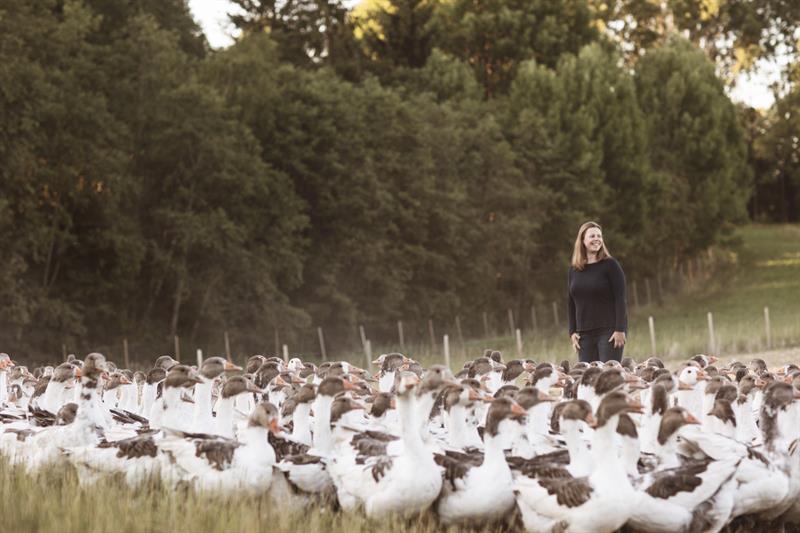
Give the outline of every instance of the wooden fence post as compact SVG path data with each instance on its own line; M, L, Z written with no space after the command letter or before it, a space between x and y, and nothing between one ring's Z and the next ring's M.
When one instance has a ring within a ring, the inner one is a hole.
M203 356L201 348L196 350L197 363L198 369L200 369L202 365L203 361Z
M654 320L652 316L649 316L648 321L650 336L652 354L654 357L657 353L656 348L656 340L655 333Z
M714 325L712 312L708 312L707 317L708 322L709 338L709 353L714 356L716 352L716 339L714 331Z
M365 333L365 329L363 325L359 325L359 333L362 345L362 349L366 344L367 338Z
M402 352L405 352L404 333L402 320L397 320L398 334L400 347Z
M371 341L367 339L364 344L364 353L366 361L366 366L370 374L372 374L372 354Z
M518 327L515 331L516 335L517 357L522 357L522 341L521 330Z
M772 349L772 342L770 322L769 308L764 306L764 315L766 335L766 339L767 349Z
M289 358L289 350L288 345L284 344L282 346L282 350L284 361L287 365L288 364Z
M318 325L317 330L322 360L327 362L327 356L325 344L324 339L323 329Z
M446 333L443 337L443 342L444 356L445 366L450 370L450 356L449 337Z
M130 369L129 353L128 346L128 342L126 338L124 338L123 341L123 352L125 368Z
M460 316L456 316L456 326L459 342L460 347L464 357L466 357L466 349L461 325Z
M229 335L227 331L224 331L224 343L226 355L226 357L229 362L232 362Z

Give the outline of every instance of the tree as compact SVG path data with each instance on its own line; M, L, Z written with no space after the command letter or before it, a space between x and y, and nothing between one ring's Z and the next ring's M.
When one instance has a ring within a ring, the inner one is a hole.
M702 49L730 81L737 72L751 68L759 58L774 58L777 53L796 55L798 43L795 37L800 25L800 3L781 0L729 0L721 2L711 2L704 0L669 0L662 2L652 2L640 0L591 0L595 11L604 22L606 29L634 59L642 55L650 48L664 43L670 38L680 34Z
M751 184L744 139L734 106L725 94L720 80L715 76L713 64L694 46L682 39L673 39L666 46L652 50L639 61L635 76L640 105L646 119L651 162L655 170L670 182L666 188L682 195L673 202L684 205L688 218L682 221L687 225L684 235L674 241L676 257L690 256L716 242L723 231L746 218L745 207ZM660 223L669 224L671 219L659 219Z
M456 0L438 5L436 20L441 41L436 44L442 50L462 59L472 66L488 97L506 93L520 64L527 60L534 60L538 63L553 68L563 53L577 53L582 46L598 39L598 34L593 24L593 14L585 0L481 0L476 2L471 0Z
M430 56L435 38L432 22L435 4L432 0L389 0L384 4L374 5L358 23L362 33L362 39L368 57L376 64L382 64L384 69L405 68L422 68Z

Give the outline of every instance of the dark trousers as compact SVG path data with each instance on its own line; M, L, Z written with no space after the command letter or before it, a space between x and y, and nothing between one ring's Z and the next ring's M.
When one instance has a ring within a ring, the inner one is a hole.
M624 347L614 348L613 342L608 342L614 331L614 328L602 328L579 333L580 337L579 342L579 361L584 362L600 361L605 362L611 360L621 361Z

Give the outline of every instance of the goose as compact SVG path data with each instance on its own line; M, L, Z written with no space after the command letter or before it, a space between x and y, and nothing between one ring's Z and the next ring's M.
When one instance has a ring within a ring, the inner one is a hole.
M243 369L222 357L211 357L204 360L199 371L199 381L194 387L195 394L192 421L192 430L201 433L212 433L214 426L214 422L212 410L212 392L214 381L221 376L227 371L235 371Z
M513 433L517 428L504 426L519 426L518 420L524 419L526 412L519 404L508 398L497 398L491 404L488 411L486 428L484 434L484 452L481 458L481 464L477 465L445 455L435 455L436 463L445 468L446 482L437 502L436 510L441 522L447 525L457 523L475 526L494 523L507 517L515 504L511 471L504 455L504 444L500 434L506 432Z
M158 395L159 389L166 378L166 370L160 367L156 367L147 372L144 384L143 383L138 413L151 419L151 423L158 423L158 419L154 420L154 413L153 406Z
M15 364L7 353L0 353L0 408L5 407L8 403L8 370L16 365Z
M432 397L445 385L442 368L433 368L426 373L422 381L412 372L400 373L396 387L396 401L402 429L402 447L397 455L379 455L360 459L365 464L359 465L359 457L345 450L329 462L329 471L336 487L339 502L343 509L351 512L362 506L367 516L373 518L389 515L407 517L421 513L433 504L441 491L442 483L441 469L437 465L430 450L425 446L420 429L422 425L420 419L425 418L433 403Z
M394 384L396 372L409 360L405 356L399 353L390 353L388 354L383 354L372 364L380 364L380 369L376 376L378 379L378 388L379 392L390 392Z
M693 461L683 465L660 469L649 476L640 488L627 525L643 531L670 533L677 531L718 531L726 524L732 513L735 484L734 476L740 459L728 457L718 461L709 459ZM665 449L675 450L680 430L688 424L697 424L698 420L682 407L672 407L664 413L659 430L659 441Z
M512 454L528 459L534 456L555 451L557 443L549 434L549 420L550 404L553 400L550 396L534 387L525 387L518 392L515 398L517 402L526 412L525 439L518 439L517 445Z
M618 454L612 451L617 449L617 429L620 413L641 411L641 404L629 402L625 394L619 391L607 394L600 404L597 414L597 425L593 435L592 450L594 469L588 477L566 479L516 477L514 485L517 492L517 503L520 510L524 526L527 531L551 530L557 527L561 530L573 532L593 531L600 532L613 531L619 528L626 522L633 511L636 492L633 488Z
M701 420L704 418L702 408L702 401L703 385L705 378L705 374L702 370L695 366L686 366L680 373L678 379L678 389L675 395L677 401L677 405L685 408L691 412L695 417Z
M168 435L163 438L159 445L162 452L167 455L180 473L182 479L189 482L200 492L261 494L269 489L273 478L273 467L275 463L275 453L269 442L268 433L278 433L278 412L275 406L265 401L256 405L247 422L247 426L241 430L236 440L215 436L168 430Z
M221 393L217 403L216 416L213 433L222 437L231 438L235 438L235 426L237 418L242 416L235 408L236 397L251 393L262 394L265 392L242 376L235 376L228 379L228 381L223 385Z
M334 498L335 488L327 469L327 460L332 460L334 456L334 442L331 430L331 408L335 397L345 392L355 390L355 385L338 377L327 377L319 383L311 406L314 413L313 426L313 446L309 448L303 444L284 439L280 441L274 440L273 445L277 458L277 468L283 476L275 476L271 493L272 498L280 504L298 504L299 509L311 502L312 498L323 499Z
M469 423L470 410L474 402L480 401L484 398L472 387L460 385L446 388L444 398L444 407L448 441L450 447L457 450L472 449L478 449L484 447L477 429L476 425Z
M761 389L765 385L764 381L759 379L752 375L748 374L740 379L738 387L738 397L733 405L735 417L737 422L736 431L736 440L748 444L760 444L760 433L754 417L754 413L753 404L756 391Z
M71 385L77 377L77 367L71 363L63 363L54 369L53 375L49 378L44 394L37 400L37 405L41 408L52 413L57 413L61 406L66 403L66 394L68 385Z

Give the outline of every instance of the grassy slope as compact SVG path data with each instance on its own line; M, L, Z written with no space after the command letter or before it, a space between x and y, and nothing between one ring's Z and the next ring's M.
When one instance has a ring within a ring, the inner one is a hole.
M764 322L764 307L769 306L772 335L772 348L782 348L800 345L800 225L749 225L739 229L737 235L742 243L734 250L715 250L716 273L697 277L681 291L665 298L664 304L633 308L632 284L629 279L629 340L625 353L637 359L651 355L648 316L654 316L656 335L656 354L672 360L681 360L695 354L709 352L708 311L713 313L719 355L750 353L767 349ZM574 359L563 323L560 328L550 327L533 336L529 331L523 332L523 355L538 360ZM459 368L465 359L479 356L485 347L503 350L507 359L516 355L516 344L510 336L466 341L466 352L454 342L455 334L451 332L452 367ZM432 355L427 345L408 348L409 353L427 363L442 362L441 349ZM399 349L399 346L383 346L376 353ZM644 300L644 291L640 284L640 298ZM362 360L359 353L354 360Z

